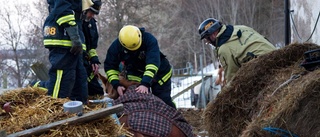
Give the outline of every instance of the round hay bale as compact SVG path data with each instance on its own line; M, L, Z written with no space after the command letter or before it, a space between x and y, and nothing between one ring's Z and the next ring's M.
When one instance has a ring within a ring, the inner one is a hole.
M310 50L319 48L318 45L310 43L294 43L285 47L261 56L247 63L241 67L230 84L222 89L222 91L218 94L217 98L209 103L204 113L204 120L206 129L211 137L228 136L239 136L248 126L252 124L252 127L255 127L253 121L257 118L261 118L262 114L266 115L268 107L267 102L272 102L270 98L277 100L288 94L283 94L293 90L284 90L282 89L278 90L275 96L269 97L279 86L281 84L286 81L294 74L299 74L306 71L298 65L303 61L304 52ZM256 135L259 136L258 132Z

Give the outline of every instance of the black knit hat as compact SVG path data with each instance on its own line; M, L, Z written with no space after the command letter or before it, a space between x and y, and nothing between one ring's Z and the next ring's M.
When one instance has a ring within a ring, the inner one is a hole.
M92 1L94 4L88 9L94 12L95 14L99 14L100 9L102 4L101 0L92 0Z

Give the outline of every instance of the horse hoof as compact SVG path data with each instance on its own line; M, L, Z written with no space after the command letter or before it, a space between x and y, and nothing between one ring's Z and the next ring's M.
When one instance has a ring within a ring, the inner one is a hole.
M3 107L3 108L7 114L8 113L11 112L11 108L10 103L12 102L8 102L4 104Z

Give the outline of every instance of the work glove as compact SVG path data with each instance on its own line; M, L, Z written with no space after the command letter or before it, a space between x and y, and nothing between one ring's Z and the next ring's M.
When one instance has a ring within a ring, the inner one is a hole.
M99 71L99 64L101 64L99 61L98 56L94 56L90 58L90 63L92 68L92 72L93 71L95 75L97 75Z
M74 55L78 55L78 54L82 53L82 43L80 39L78 28L77 26L70 26L72 27L67 27L66 30L69 36L71 41L72 41L72 49L71 47L70 52L74 54Z
M119 83L117 83L113 85L113 89L115 89L118 93L120 96L124 94L123 93L125 89L125 87Z
M94 56L90 58L90 63L93 64L101 64L98 58L98 56Z

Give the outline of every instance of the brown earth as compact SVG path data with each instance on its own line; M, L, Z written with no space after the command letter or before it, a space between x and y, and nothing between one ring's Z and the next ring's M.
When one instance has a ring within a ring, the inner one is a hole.
M202 109L186 108L181 108L183 109L178 109L183 115L184 117L187 121L193 128L193 132L197 135L203 137L208 136L208 134L205 130L203 122L203 114L204 110Z

